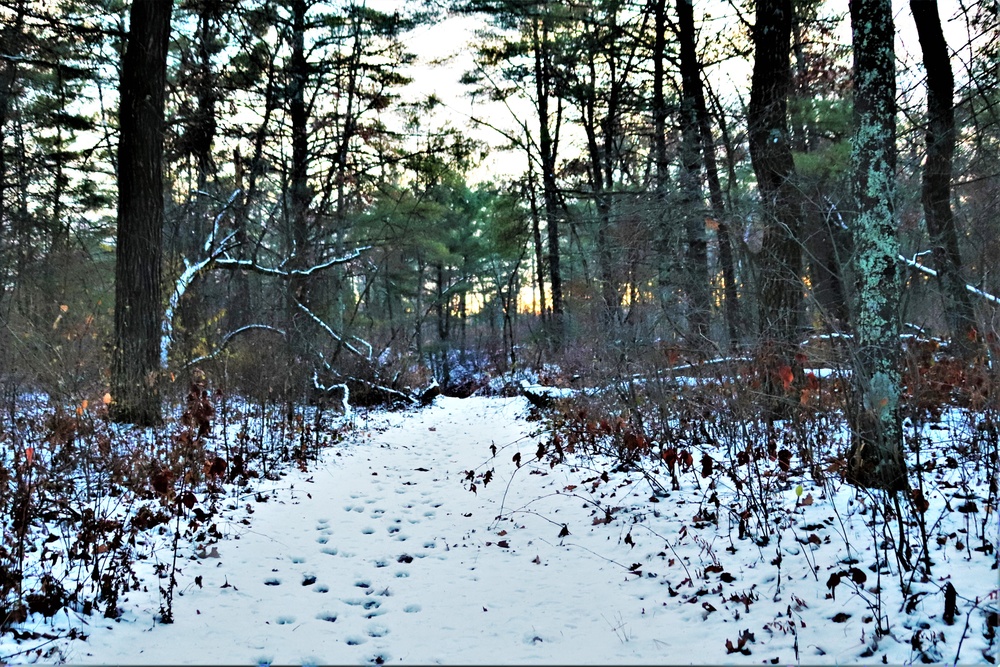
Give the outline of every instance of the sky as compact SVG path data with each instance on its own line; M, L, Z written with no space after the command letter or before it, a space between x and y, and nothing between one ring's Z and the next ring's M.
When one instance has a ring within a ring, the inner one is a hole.
M404 94L411 99L421 99L433 93L444 102L445 109L441 116L457 127L468 123L472 117L479 117L508 130L515 128L510 109L501 104L479 99L473 100L459 81L462 74L474 67L472 46L475 30L483 26L482 18L466 15L448 15L432 25L421 26L406 36L405 40L412 51L418 55L418 63L409 70L413 80ZM897 37L897 54L900 63L899 90L920 85L922 70L919 44L907 0L893 0ZM752 61L742 63L730 61L708 74L713 84L724 96L747 98ZM518 176L524 171L525 159L522 155L503 155L496 152L470 176L475 181ZM965 24L961 16L961 3L968 0L940 0L938 4L947 41L953 49L960 49L968 40ZM696 17L708 12L717 20L735 16L732 8L722 0L695 1ZM497 132L473 124L469 133L495 146L503 144L503 139ZM962 61L968 59L968 50L961 53L953 65L957 82L963 78ZM398 8L400 4L391 0L369 0L374 7L388 9ZM531 117L532 107L528 104L514 105L514 111L523 117ZM838 38L845 44L850 42L849 20L845 20ZM838 1L832 6L846 10L846 4Z

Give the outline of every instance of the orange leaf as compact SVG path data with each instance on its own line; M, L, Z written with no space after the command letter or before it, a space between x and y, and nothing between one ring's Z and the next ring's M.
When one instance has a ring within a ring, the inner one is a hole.
M784 390L786 390L790 387L794 377L791 367L788 365L783 365L778 372L779 377L782 381Z
M29 466L32 464L34 455L34 447L28 447L25 451L26 461Z
M105 405L109 405L112 401L112 397L110 393L105 393L102 400L104 404Z

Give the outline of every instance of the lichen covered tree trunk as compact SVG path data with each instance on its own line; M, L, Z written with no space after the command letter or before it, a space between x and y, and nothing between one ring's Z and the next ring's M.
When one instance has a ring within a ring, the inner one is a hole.
M852 164L853 195L856 209L851 226L855 249L853 260L857 284L855 315L856 353L853 380L853 409L849 411L852 440L848 455L847 480L856 485L893 491L905 489L908 481L902 455L902 433L900 411L899 333L900 282L894 201L896 186L895 72L894 35L891 0L851 0L851 11L855 90L854 133Z

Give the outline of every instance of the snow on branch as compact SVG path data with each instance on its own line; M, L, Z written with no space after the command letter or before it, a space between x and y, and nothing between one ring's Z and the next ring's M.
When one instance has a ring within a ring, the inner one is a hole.
M318 373L313 372L313 380L314 388L324 393L328 393L339 388L343 392L342 399L342 410L345 417L351 415L351 407L349 402L350 396L350 391L348 385L344 383L335 384L330 386L323 385L319 380Z
M925 252L915 254L912 259L898 254L899 259L909 266L927 275L934 277L938 277L938 272L931 268L921 265L915 258L923 254L927 254L931 251L923 251ZM1000 304L1000 298L967 284L965 284L966 290L973 294L982 298L995 304Z
M917 263L917 257L933 253L929 250L925 250L914 254L912 258L908 258L899 253L898 258L907 265L927 275L934 277L938 277L938 271ZM828 215L835 217L839 227L846 230L848 227L841 215L834 202L827 197L823 197L828 206ZM996 304L1000 304L1000 298L967 284L965 286L967 291L992 303Z
M225 215L231 208L241 191L237 189L230 196L219 213L215 216L212 229L203 243L203 258L193 263L186 258L183 259L184 270L176 281L165 312L161 329L160 354L160 367L167 368L169 353L174 341L173 319L181 299L195 279L203 272L212 268L241 269L285 279L296 277L308 277L327 269L355 260L372 246L362 246L346 254L304 269L288 269L262 266L253 261L234 258L227 254L236 244L232 244L237 232L232 232L219 241L220 227ZM307 314L319 323L333 336L357 355L371 360L372 346L365 341L355 338L369 349L367 357L355 347L345 342L309 310Z
M188 362L183 368L187 368L196 364L212 359L222 352L237 335L253 330L261 330L273 332L285 338L287 333L283 330L273 326L262 324L251 324L239 328L227 334L223 339L217 349L210 353L199 357Z
M338 373L339 376L345 380L352 381L376 391L381 392L389 396L397 397L412 404L416 404L420 402L416 397L410 394L378 384L374 382L352 376L343 375Z
M360 341L368 347L369 354L366 356L358 349L345 340L342 336L338 334L323 320L314 313L307 307L297 300L295 300L296 306L305 313L336 341L354 354L371 362L372 346L365 341ZM354 337L357 340L361 340Z
M305 269L295 269L289 270L278 268L262 266L251 260L242 260L228 257L216 259L213 265L220 268L249 270L265 275L269 275L285 279L296 277L307 277L326 269L355 260L364 252L369 250L372 246L362 246L345 255L337 257Z
M168 363L169 351L173 343L174 332L173 327L173 318L181 298L193 282L202 271L220 256L228 250L230 241L234 238L236 232L230 233L216 246L220 223L240 192L238 188L231 195L222 209L215 217L212 230L205 241L203 249L205 254L204 258L192 264L187 258L183 258L185 268L175 283L174 289L171 295L163 318L160 349L160 368L166 368Z

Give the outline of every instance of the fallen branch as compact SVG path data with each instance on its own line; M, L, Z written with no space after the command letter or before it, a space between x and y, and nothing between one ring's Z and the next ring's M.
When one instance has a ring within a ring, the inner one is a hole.
M160 351L160 368L166 368L168 363L169 351L173 343L173 318L180 301L194 280L213 262L229 249L228 243L234 238L236 232L232 232L215 247L221 221L241 191L237 189L232 194L222 209L215 217L212 230L206 239L203 249L206 256L201 260L192 264L184 257L185 269L177 280L165 311L162 324Z
M351 406L349 402L350 396L350 389L346 383L341 383L328 386L322 384L319 380L318 373L313 372L313 380L314 388L323 393L327 393L339 389L343 392L341 405L344 416L349 416L351 412Z
M922 265L916 261L916 257L929 251L915 254L913 258L908 258L902 255L898 255L899 259L909 266L925 274L936 278L938 275L938 271ZM1000 299L996 296L974 287L966 283L965 287L967 291L988 301L995 304L1000 304Z
M360 341L368 347L369 354L366 356L359 350L346 341L338 334L323 320L313 313L311 309L296 300L296 306L305 313L326 332L332 338L351 352L367 361L371 361L372 346L365 341ZM354 337L357 340L361 340Z

